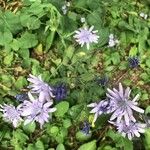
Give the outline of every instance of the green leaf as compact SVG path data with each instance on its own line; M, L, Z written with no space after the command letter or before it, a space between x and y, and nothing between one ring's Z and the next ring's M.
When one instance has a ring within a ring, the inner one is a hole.
M116 145L116 147L124 148L126 150L133 150L133 145L132 141L128 140L128 139L123 137L119 134L116 132L116 133L112 130L111 129L107 132L107 136L111 137L115 143Z
M87 134L83 133L82 131L78 131L76 134L76 139L80 141L81 142L86 141L90 139L92 134L91 133Z
M13 40L13 36L11 32L10 33L10 29L9 31L5 26L4 30L1 30L0 33L0 38L1 36L0 41L0 45L4 46L8 44Z
M120 63L120 56L118 52L115 52L111 54L111 59L114 65L116 65Z
M23 49L35 47L36 46L38 42L37 37L35 34L32 34L28 32L23 33L21 36L22 37L18 39L19 43L20 43L20 47Z
M62 101L64 102L61 102L55 106L57 110L55 112L55 116L59 117L63 117L66 112L68 111L69 107L69 103L66 101Z
M25 14L22 14L20 19L22 26L26 27L30 30L34 30L39 28L41 23L39 19L38 18L38 17Z
M74 117L74 119L78 117L83 109L84 106L81 104L80 105L76 105L72 106L69 110L69 114L73 119Z
M129 52L129 56L131 56L132 57L137 55L138 51L137 47L135 46L131 48Z
M44 145L42 141L38 140L35 144L36 150L45 150Z
M22 25L21 27L19 16L20 17L19 13L14 13L8 10L7 10L3 13L0 12L1 13L0 20L1 24L2 22L2 26L0 25L1 30L3 28L1 27L8 28L6 29L10 30L10 32L14 34L18 33L18 31L22 29Z
M146 60L146 64L150 69L150 59L148 59Z
M64 120L63 121L63 127L65 128L69 128L72 124L70 119L66 119Z
M14 54L15 53L11 52L9 54L4 57L3 63L6 65L11 66L12 63L14 59L13 60L14 56Z
M28 146L26 150L35 150L35 146L32 144L28 144Z
M20 89L27 85L28 84L26 79L22 76L20 76L15 83L15 87L18 89Z
M103 25L102 16L103 18L102 13L103 10L99 8L99 9L96 10L87 16L87 19L88 23L92 26L93 24L96 29L101 29L103 27L102 23Z
M79 8L83 8L81 7L86 8L87 7L86 2L87 4L87 0L75 0L73 1L75 6L75 7Z
M52 126L50 129L50 133L55 136L58 134L59 130L60 129L56 126Z
M28 133L33 133L35 130L36 126L35 122L33 122L26 125L23 125L23 130Z
M82 145L77 149L79 150L96 150L96 140L93 140L93 141L86 143Z
M20 47L20 43L17 41L19 40L13 39L12 43L10 44L12 49L16 51L18 51Z
M147 129L145 133L144 134L145 138L144 139L144 144L145 150L149 150L150 148L150 129Z
M56 150L65 150L65 148L63 144L59 144L56 148Z

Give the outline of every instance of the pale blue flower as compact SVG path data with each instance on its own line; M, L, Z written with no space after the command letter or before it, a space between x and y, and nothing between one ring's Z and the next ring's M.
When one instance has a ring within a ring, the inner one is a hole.
M121 133L123 137L126 137L127 136L129 140L132 140L133 137L140 137L140 133L144 133L145 132L146 124L134 122L130 121L129 124L130 125L126 125L125 121L122 120L120 123L110 122L112 124L116 126L119 133Z
M28 94L30 101L24 101L22 105L21 103L21 111L22 109L21 115L24 117L25 121L24 123L25 125L31 122L34 122L35 121L39 123L41 128L43 127L41 126L43 126L45 122L49 122L49 120L51 117L51 113L57 110L55 109L57 108L50 108L53 103L54 102L42 102L38 100L40 99L36 99L30 94L32 93L28 93Z
M30 74L28 79L27 80L32 83L32 84L27 87L31 88L31 93L34 93L39 94L39 101L43 102L44 101L53 101L52 99L54 96L52 92L53 90L49 85L42 80L41 76L36 77L36 76Z
M86 106L89 107L93 107L93 108L90 112L90 113L94 113L94 118L93 123L97 120L98 116L103 115L101 114L106 114L110 113L114 111L114 106L113 102L112 102L108 100L103 100L98 103L94 102L96 103L92 103Z
M87 27L81 28L79 30L75 31L76 35L75 33L74 37L76 40L81 46L82 48L85 43L87 47L88 50L89 48L91 43L98 43L99 36L95 34L98 32L97 30L93 31L94 26L92 26L88 29Z
M138 103L136 102L139 97L139 94L138 94L132 99L131 100L130 95L131 91L129 87L128 87L124 90L121 83L119 83L119 90L118 90L114 88L112 89L114 90L110 90L108 87L107 91L108 91L106 95L107 95L107 96L110 100L111 101L115 104L114 107L114 111L110 119L111 121L115 119L117 119L117 123L121 122L122 119L124 119L126 124L129 125L130 120L131 121L136 122L136 120L133 115L133 111L141 113L144 113L144 110L138 107Z
M21 117L21 113L20 106L16 107L10 104L11 105L3 104L5 105L0 105L1 109L0 107L0 111L4 112L3 113L2 115L4 119L4 121L11 123L12 123L15 128L19 126L22 121L23 121Z

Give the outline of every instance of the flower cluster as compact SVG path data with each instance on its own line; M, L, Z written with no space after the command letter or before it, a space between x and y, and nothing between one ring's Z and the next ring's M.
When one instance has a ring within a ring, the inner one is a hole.
M51 87L46 83L42 80L41 76L39 76L37 77L30 74L28 79L27 79L31 84L27 87L30 88L30 93L29 91L27 96L27 94L19 94L15 96L18 102L23 102L16 107L12 105L9 105L5 104L0 106L1 107L0 111L4 112L3 113L3 117L5 121L12 123L15 128L19 126L23 120L25 125L34 121L39 123L40 124L40 128L42 128L45 122L48 122L51 117L51 113L57 110L55 109L57 108L51 108L51 107L53 103L53 99L55 96L55 94L58 98L58 92L59 94L59 99L64 98L65 95L63 90L62 92L61 89L63 88L64 90L64 86L59 88L59 91L54 88Z
M88 107L93 107L93 108L90 113L95 113L93 122L95 122L99 115L104 114L108 114L112 113L111 117L109 122L117 126L118 131L122 133L123 135L127 135L129 139L132 139L132 137L137 136L139 136L140 135L136 132L141 132L141 134L144 130L145 124L141 126L137 121L134 116L134 113L144 113L144 110L138 107L137 105L138 105L137 101L139 97L139 94L138 94L132 99L130 99L130 96L131 90L128 86L124 91L122 84L120 82L119 84L119 90L118 90L114 88L112 90L108 88L106 93L107 99L105 100L100 101L98 104L96 103L89 104ZM126 129L124 127L125 125ZM141 130L142 128L143 130Z

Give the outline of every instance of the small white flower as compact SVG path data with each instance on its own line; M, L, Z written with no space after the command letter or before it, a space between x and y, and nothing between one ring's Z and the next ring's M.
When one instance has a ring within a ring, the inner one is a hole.
M81 23L85 23L85 18L83 17L81 17Z
M68 13L67 12L68 10L66 5L63 5L62 7L62 11L64 15Z
M142 12L140 13L140 17L144 18L146 20L148 17L148 15Z
M92 26L88 29L87 27L81 28L80 29L75 31L76 35L75 33L74 37L76 40L81 46L82 48L85 43L87 47L88 50L89 48L91 43L98 43L99 36L95 34L98 32L97 30L93 31L94 26Z
M22 122L22 119L20 115L21 113L20 106L16 107L12 105L11 105L3 104L5 105L0 105L1 108L0 111L4 112L3 113L3 115L2 115L5 121L8 122L12 123L15 128L19 126L18 125Z
M66 5L68 7L70 7L70 2L67 2Z
M119 43L120 42L116 39L115 38L113 34L110 34L109 36L109 40L108 45L109 43L108 47L114 47L115 45Z

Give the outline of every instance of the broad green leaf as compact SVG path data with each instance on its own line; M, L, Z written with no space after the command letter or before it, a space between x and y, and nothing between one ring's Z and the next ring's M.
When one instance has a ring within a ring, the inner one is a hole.
M1 14L0 18L0 22L4 23L3 24L2 28L3 27L6 28L11 31L11 33L15 34L19 32L18 31L22 29L22 28L19 18L20 17L19 14L16 13L16 14L8 10L7 10L3 13L0 12ZM1 24L0 26L1 28Z
M129 56L131 56L132 57L137 55L138 51L137 46L136 48L135 46L131 48L129 52Z
M42 141L38 140L35 144L36 150L45 150L44 145Z
M78 131L76 134L76 139L81 142L86 141L90 139L92 134L91 133L87 134L83 133L82 131Z
M65 128L69 128L72 124L70 119L66 119L64 120L63 121L63 127Z
M9 29L8 30L5 26L4 30L1 30L0 33L0 45L2 46L6 46L6 45L11 43L13 39L13 36Z
M20 19L22 26L26 27L30 30L34 30L39 28L41 24L40 19L39 21L38 17L25 14L22 14Z
M122 147L126 150L133 150L133 145L132 141L128 140L128 139L123 137L118 133L116 131L116 133L112 130L111 129L107 132L107 136L111 137L115 143L116 144L116 148L117 147L123 148Z
M145 133L144 134L145 138L144 139L144 144L145 150L149 150L150 148L150 129L147 129Z
M65 150L65 148L63 144L59 144L56 148L56 150Z
M148 59L146 60L146 64L150 69L150 59Z
M14 54L15 53L11 52L9 54L4 57L3 63L6 65L11 66L12 63L14 59Z
M68 113L69 113L70 116L75 119L76 118L78 117L82 110L84 106L81 104L77 104L79 105L75 105L70 108Z
M28 148L27 146L26 150L35 150L35 146L32 144L28 144Z
M57 110L53 113L55 113L55 116L59 117L63 117L66 112L68 111L69 107L69 103L66 101L62 101L64 102L61 102L55 106Z
M20 89L24 87L25 86L27 86L27 80L22 76L21 76L16 80L15 85L15 87L18 89Z
M77 149L79 150L96 150L96 140L93 140L93 141L86 143L82 145Z
M120 56L118 52L115 52L111 54L111 59L114 65L116 65L120 63Z
M50 129L50 132L51 134L56 136L58 134L59 130L60 129L56 126L52 126Z
M28 133L33 133L35 130L36 126L35 122L33 122L26 125L23 125L23 130Z
M18 40L20 44L20 47L23 49L34 47L36 46L38 42L37 38L35 34L32 34L26 31L26 32L21 35L21 39L20 37Z

